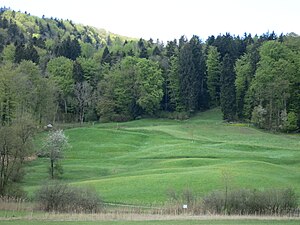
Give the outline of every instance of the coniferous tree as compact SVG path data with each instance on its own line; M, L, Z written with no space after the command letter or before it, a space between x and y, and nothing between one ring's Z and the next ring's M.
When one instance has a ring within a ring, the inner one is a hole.
M223 59L222 67L221 80L221 92L220 99L221 109L223 113L223 119L227 121L234 121L236 118L236 104L235 99L236 101L235 86L235 76L233 64L232 59L229 55L230 54L226 54Z
M15 57L14 62L16 63L20 63L25 57L25 45L23 44L18 44L16 47L15 51L15 55L14 53Z
M205 75L206 73L205 62L202 51L202 46L200 41L197 36L193 36L191 40L187 43L180 49L179 58L179 67L180 85L181 99L186 111L191 111L191 112L196 110L205 109L207 106L208 101L207 100L206 79Z
M77 82L81 83L85 80L84 77L84 73L80 63L77 61L75 61L73 67L73 78L75 83L79 83Z
M161 52L158 47L159 46L155 46L155 47L152 53L153 56L158 56L162 53Z
M39 63L39 56L37 51L34 47L33 44L30 44L26 47L25 52L25 58L23 59L28 60L29 60L37 64Z
M73 60L77 60L75 59L80 56L81 52L81 47L77 39L75 38L71 41L70 46L69 58Z
M168 41L166 47L166 57L170 58L169 59L176 54L177 54L177 50L178 48L176 39L173 41Z
M78 57L80 56L81 52L81 48L79 43L77 39L71 40L70 36L68 36L68 38L58 45L55 50L56 56L63 56L72 60L74 60Z
M106 63L110 65L111 63L111 55L107 46L106 46L103 53L101 61L101 65L102 64Z
M138 43L139 53L139 57L142 58L146 58L150 57L148 55L147 49L145 45L144 40L141 38Z

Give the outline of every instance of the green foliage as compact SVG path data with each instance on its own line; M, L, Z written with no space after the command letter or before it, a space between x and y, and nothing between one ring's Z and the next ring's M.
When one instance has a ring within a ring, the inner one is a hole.
M282 126L283 121L280 116L287 108L287 103L290 97L290 90L291 82L293 82L294 78L298 76L298 71L293 58L297 56L292 53L284 44L274 41L264 43L260 50L261 59L251 86L253 92L256 105L262 104L262 107L266 109L264 129L277 130Z
M111 63L111 57L108 47L105 47L105 48L102 55L101 64L104 64L105 63L110 65Z
M0 196L4 196L7 195L17 197L21 197L17 195L23 195L22 191L16 183L21 181L24 175L23 167L25 163L27 157L31 156L33 147L32 144L32 139L35 129L34 122L30 118L23 115L23 116L13 121L9 125L5 124L0 126L0 166ZM14 194L12 190L16 190Z
M72 60L74 60L81 55L81 47L77 39L72 39L72 41L69 35L67 38L67 39L62 41L62 43L59 43L55 49L55 53L57 57L62 56Z
M163 96L162 85L163 81L162 72L159 68L158 64L148 60L144 59L140 59L136 66L137 74L136 81L138 85L138 96L137 103L147 114L153 115L158 108L159 108L159 104Z
M149 114L153 114L158 108L163 95L162 88L162 74L157 63L151 61L146 59L141 59L129 56L126 57L110 71L108 75L104 77L102 89L102 96L98 105L100 116L112 119L111 115L116 115L112 117L118 118L118 115L126 120L132 117L141 116L140 111L143 110ZM104 109L104 107L108 107L108 109Z
M171 109L179 112L183 110L183 106L181 105L180 90L179 70L178 57L174 56L171 56L170 60L170 64L167 77L167 85L169 93L167 94L171 97L170 98Z
M22 44L17 45L15 51L15 56L14 61L15 63L19 63L23 60L29 60L35 63L38 63L39 61L39 56L37 51L31 43L26 46Z
M237 115L239 119L243 119L244 117L243 112L244 108L245 96L248 90L251 83L252 77L253 77L250 57L250 54L246 54L236 61L235 68L236 78L235 82L236 94L237 114Z
M16 49L15 45L11 44L9 45L8 45L3 49L2 53L2 57L4 61L14 62L15 57L15 53Z
M47 65L47 73L49 74L49 78L54 81L60 91L61 91L64 98L72 92L73 84L73 63L71 60L61 56L62 57L55 58L50 60Z
M148 54L147 49L144 42L146 42L141 38L138 42L137 44L139 49L139 57L142 58L148 58Z
M81 49L81 56L85 58L91 58L93 57L95 52L96 52L96 50L92 44L90 43L86 43L82 42L80 43Z
M205 109L208 103L206 96L206 86L204 85L205 75L205 71L206 71L204 58L202 52L202 46L199 37L193 36L189 42L184 44L180 50L178 59L179 63L180 91L181 99L184 110L192 112L196 110Z
M160 109L163 113L174 112L181 114L189 114L220 105L223 113L223 118L228 121L240 120L249 122L259 105L266 110L261 127L265 129L285 131L297 130L300 126L300 78L299 35L291 34L278 36L273 32L252 38L250 33L241 37L228 34L211 36L203 44L198 36L194 36L189 40L183 36L178 40L168 41L166 45L159 41L128 38L91 27L72 23L72 21L54 18L39 18L26 13L17 12L4 8L0 14L0 38L1 66L0 73L4 75L0 79L0 110L2 122L8 123L19 113L30 113L39 123L72 122L76 121L85 122L99 120L109 120L124 121L139 118L146 115L154 116Z
M220 103L220 82L221 70L220 55L216 47L212 46L210 46L208 52L206 64L207 64L207 82L208 90L210 98L210 104L213 106L218 106Z
M17 86L15 80L16 73L15 69L11 63L6 63L0 67L0 103L1 101L0 108L1 124L7 124L11 123L11 122L16 115L16 110L18 102L17 101Z
M227 121L234 121L236 118L236 96L234 83L235 81L235 73L233 68L233 64L232 60L228 54L226 54L223 59L222 71L221 78L221 92L220 101L221 109L223 113L223 119Z
M297 114L294 112L289 112L284 119L284 121L283 125L282 130L289 131L287 132L296 131L298 128L297 120L298 122Z

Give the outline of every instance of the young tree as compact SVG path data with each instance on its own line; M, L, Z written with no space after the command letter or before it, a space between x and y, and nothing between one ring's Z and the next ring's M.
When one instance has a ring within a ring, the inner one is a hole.
M85 81L81 82L76 82L74 89L74 93L77 101L77 109L79 117L79 122L82 124L84 122L86 110L91 99L92 89L90 85Z
M62 130L55 130L57 131L50 132L48 135L44 144L44 148L50 160L50 168L49 172L50 172L51 179L53 179L62 172L61 169L61 165L60 167L59 161L63 156L63 151L68 148L68 138L67 138ZM57 174L54 173L57 172Z
M10 193L15 183L20 181L23 177L24 173L22 171L26 157L30 156L32 153L32 138L34 134L35 130L35 126L33 121L27 116L23 116L14 121L9 125L0 126L0 190L0 196L13 194L17 193Z

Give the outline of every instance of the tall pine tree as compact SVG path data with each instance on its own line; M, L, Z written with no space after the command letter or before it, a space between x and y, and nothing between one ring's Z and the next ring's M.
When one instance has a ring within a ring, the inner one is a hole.
M197 36L193 36L191 40L187 43L180 49L179 58L179 69L180 89L181 101L184 107L184 110L192 112L193 111L207 108L207 94L205 78L205 72L206 70L205 65L205 61L202 52L202 46L200 41Z
M220 99L221 109L223 113L223 119L227 121L234 121L236 118L236 102L235 81L235 74L233 65L233 61L229 54L226 54L223 59L222 71L221 78L221 94Z

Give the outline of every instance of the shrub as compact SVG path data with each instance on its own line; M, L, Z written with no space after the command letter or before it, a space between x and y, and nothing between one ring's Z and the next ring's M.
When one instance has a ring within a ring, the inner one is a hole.
M207 196L203 200L203 207L205 212L209 212L215 214L237 214L241 215L250 214L285 214L294 211L297 207L297 198L295 193L292 189L286 188L288 189L273 189L265 191L250 190L244 189L232 191L228 193L227 198L226 207L225 204L225 194L221 192L214 192Z
M266 124L266 120L265 117L267 114L267 110L260 105L255 107L254 108L252 112L251 122L255 125L260 128L265 128Z
M185 213L200 214L202 210L197 197L195 193L191 190L191 189L187 188L182 190L182 192L177 192L173 189L171 189L167 190L167 194L169 201L169 203L166 208L166 213L173 213L178 214ZM183 205L187 205L186 209L183 208Z
M51 212L74 212L79 213L84 212L88 213L99 212L102 204L100 199L96 192L90 189L86 188L72 187L66 184L64 184L57 182L50 183L43 186L38 191L35 199L39 202L39 209Z

